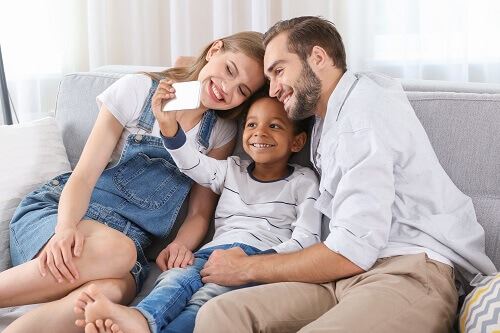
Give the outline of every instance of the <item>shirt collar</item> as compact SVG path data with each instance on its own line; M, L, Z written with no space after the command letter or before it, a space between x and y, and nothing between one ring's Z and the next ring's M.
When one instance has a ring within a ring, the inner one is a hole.
M346 100L352 90L357 82L358 78L352 71L347 70L343 75L332 93L329 98L327 106L327 112L325 118L325 126L328 126L330 124L334 124L338 119L339 115Z

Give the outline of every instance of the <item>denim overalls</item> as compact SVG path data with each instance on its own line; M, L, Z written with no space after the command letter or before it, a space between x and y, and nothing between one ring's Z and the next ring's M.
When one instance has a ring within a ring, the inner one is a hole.
M84 218L98 221L123 233L133 240L137 249L137 262L132 271L139 292L149 270L148 262L143 251L151 242L152 236L163 238L167 236L176 220L179 211L193 182L179 170L163 144L161 138L148 135L130 134L125 144L119 162L115 165L103 171L92 193L90 203ZM10 237L11 257L13 265L18 265L33 259L53 235L57 221L57 212L60 195L71 173L67 173L56 177L24 198L16 210L10 224ZM151 100L158 84L154 80L142 111L138 126L147 133L151 133L155 119L151 109ZM197 137L198 144L207 148L212 129L217 119L214 111L210 110L203 115Z

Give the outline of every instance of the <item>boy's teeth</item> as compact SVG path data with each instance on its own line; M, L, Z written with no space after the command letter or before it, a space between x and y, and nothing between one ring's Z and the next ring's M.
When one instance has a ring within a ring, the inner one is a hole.
M272 145L268 144L263 144L253 143L255 144L251 144L255 147L260 148L265 148L272 147Z

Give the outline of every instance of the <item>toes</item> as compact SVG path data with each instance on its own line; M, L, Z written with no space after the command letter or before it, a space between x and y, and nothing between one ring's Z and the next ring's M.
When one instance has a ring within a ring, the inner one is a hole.
M75 325L79 327L83 327L82 328L86 326L86 324L85 320L79 319L75 321Z
M113 325L111 325L111 332L114 333L124 333L120 330L120 326L119 328L118 324L113 323Z
M81 314L85 312L85 308L88 303L86 303L80 300L76 300L78 301L75 301L75 304L73 309L75 314Z
M99 333L94 323L89 323L85 325L85 333Z
M116 324L110 319L106 319L105 322L106 332L115 333L121 333L120 327Z
M106 319L104 323L104 324L107 329L111 329L111 326L115 323L110 319Z
M90 297L95 300L103 296L98 288L95 284L90 284L88 288L87 287L87 292Z
M104 332L104 323L102 319L97 319L95 322L95 326L98 328L99 332Z

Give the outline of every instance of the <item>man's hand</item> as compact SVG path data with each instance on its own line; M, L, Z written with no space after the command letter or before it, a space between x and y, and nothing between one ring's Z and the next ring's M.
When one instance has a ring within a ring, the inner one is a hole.
M192 265L194 261L194 256L192 252L185 246L183 244L172 242L157 256L156 262L159 267L162 271L165 271L172 268L183 268L189 265Z
M251 282L248 267L249 269L249 257L241 248L237 247L226 250L216 250L212 253L204 267L199 274L201 274L203 283L214 283L226 286L238 286L247 284Z

